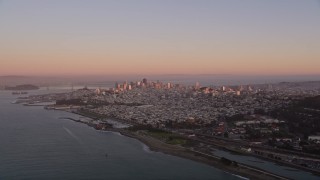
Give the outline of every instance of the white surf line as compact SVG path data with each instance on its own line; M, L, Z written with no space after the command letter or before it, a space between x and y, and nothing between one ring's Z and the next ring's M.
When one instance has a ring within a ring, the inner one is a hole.
M63 129L72 137L80 144L83 144L81 140L80 141L80 137L79 139L73 132L72 134L72 131L67 128L63 126Z
M153 153L148 146L142 143L142 147L145 152L149 153Z

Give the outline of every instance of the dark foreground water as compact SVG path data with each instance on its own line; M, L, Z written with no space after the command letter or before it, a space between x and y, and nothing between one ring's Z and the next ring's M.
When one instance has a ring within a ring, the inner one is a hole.
M11 95L12 92L0 91L0 179L140 179L198 179L202 180L209 179L239 179L239 177L226 173L220 170L203 164L172 156L154 152L150 152L146 146L136 140L110 132L105 132L97 131L83 124L77 123L71 121L59 119L59 117L77 117L77 115L59 111L47 111L40 107L28 107L11 103L16 97Z

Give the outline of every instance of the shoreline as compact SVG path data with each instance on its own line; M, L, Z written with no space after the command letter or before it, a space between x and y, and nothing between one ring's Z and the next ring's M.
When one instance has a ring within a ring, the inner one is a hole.
M206 164L215 168L234 175L237 176L241 176L241 178L252 179L290 179L282 176L267 172L261 169L242 164L237 162L238 166L232 166L225 165L221 162L221 158L217 156L211 155L206 154L198 151L193 150L189 148L183 147L179 145L171 145L159 140L152 137L143 135L136 132L132 132L124 130L112 129L108 129L106 131L117 132L124 136L132 138L137 140L149 147L150 151L156 152L160 152L165 154L175 156L186 159Z
M165 154L174 156L190 160L201 163L206 164L210 166L243 179L259 179L263 180L276 179L288 180L288 178L265 171L262 169L240 163L237 162L237 166L230 165L226 165L221 162L221 158L217 156L207 154L184 147L177 145L171 145L164 142L160 140L144 134L138 132L134 132L124 129L118 128L108 127L105 129L99 131L117 132L124 136L137 140L148 147L151 151L156 152L160 152ZM63 111L93 119L97 119L99 117L82 113L69 111L65 110L61 110ZM90 127L94 127L87 123L83 122L73 119L65 119L70 120L76 122L85 124ZM122 122L127 122L125 121L119 121Z
M262 157L255 154L245 154L241 152L236 151L232 149L215 144L216 148L220 149L225 150L232 153L240 153L241 155L245 155L258 158L263 160L271 162L277 164L281 166L287 166L290 168L295 168L298 170L300 170L308 172L313 174L314 175L318 176L320 175L319 172L311 169L298 166L297 165L288 163L265 157ZM118 122L128 124L135 125L139 125L137 124L131 124L133 123L122 119L119 119L107 116L99 116L101 115L91 113L89 114L85 112L74 111L67 109L57 109L55 110L60 110L68 112L82 116L90 118L95 120L103 118L107 118L111 119L115 121L120 121ZM275 174L270 172L265 171L259 168L244 164L237 162L237 163L250 168L251 169L253 168L259 170L259 171L263 171L267 173L274 174L272 175L279 176ZM285 179L291 179L279 175L280 179L284 178ZM142 142L144 141L142 140L141 140L137 137L131 137L137 139ZM207 154L207 156L211 156L211 154ZM110 131L116 131L111 129L110 129ZM154 151L158 151L157 148L156 150L152 150ZM169 153L165 153L167 154L171 154L170 151ZM162 152L160 149L159 152ZM187 159L191 159L189 158L187 157ZM152 149L151 147L148 148ZM159 141L162 142L164 141ZM175 155L178 156L180 155Z

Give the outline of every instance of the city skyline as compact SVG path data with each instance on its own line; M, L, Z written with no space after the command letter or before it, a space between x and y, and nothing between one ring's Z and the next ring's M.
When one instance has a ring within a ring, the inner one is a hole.
M0 50L1 58L0 75L99 75L144 74L148 75L167 74L229 74L252 75L320 75L320 65L320 5L319 1L253 1L168 1L72 1L5 1L0 1Z

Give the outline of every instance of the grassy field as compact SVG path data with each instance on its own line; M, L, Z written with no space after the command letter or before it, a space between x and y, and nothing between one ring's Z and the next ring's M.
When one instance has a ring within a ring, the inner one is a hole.
M178 145L183 145L187 143L187 140L186 139L182 139L182 138L177 137L172 139L170 141L170 139L166 142L169 144L176 145L180 144Z
M147 131L147 134L155 138L165 142L169 144L176 145L183 145L187 143L187 140L183 138L169 132L163 131L149 131L151 130Z

